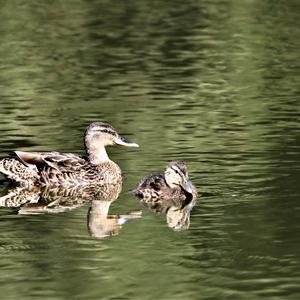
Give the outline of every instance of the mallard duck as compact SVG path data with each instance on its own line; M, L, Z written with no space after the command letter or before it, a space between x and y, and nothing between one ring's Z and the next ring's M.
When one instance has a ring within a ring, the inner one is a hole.
M180 161L171 161L163 174L155 174L149 175L143 178L137 187L137 188L132 191L134 195L140 199L142 203L152 210L157 211L162 211L172 206L183 208L196 199L197 195L196 189L191 182L189 178L186 165Z
M138 144L129 141L117 133L115 129L109 124L101 122L94 122L87 127L84 140L87 156L83 156L71 153L47 152L30 152L14 151L11 157L0 159L0 171L10 180L26 186L40 185L55 186L64 186L113 183L122 180L121 170L118 165L109 159L105 147L116 144L131 147L138 147Z

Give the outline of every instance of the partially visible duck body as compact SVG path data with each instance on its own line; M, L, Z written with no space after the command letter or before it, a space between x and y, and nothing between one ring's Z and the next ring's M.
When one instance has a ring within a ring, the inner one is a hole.
M172 206L173 207L182 208L192 203L194 203L197 197L197 193L196 189L189 179L187 169L184 163L180 161L172 161L167 167L164 174L152 174L147 176L142 179L137 188L133 190L133 194L145 205L152 210L157 211L162 211Z
M85 145L87 156L83 156L71 153L47 152L28 152L16 151L12 153L13 157L3 158L0 162L0 172L4 174L8 179L24 186L42 185L53 186L63 186L65 187L77 185L100 184L112 183L123 180L121 170L117 164L110 160L106 152L105 147L111 145L117 144L132 147L138 147L138 145L128 141L117 133L111 125L100 122L95 122L88 126L85 135Z

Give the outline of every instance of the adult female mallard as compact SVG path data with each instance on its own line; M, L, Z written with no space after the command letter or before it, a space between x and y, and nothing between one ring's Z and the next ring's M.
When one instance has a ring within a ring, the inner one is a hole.
M87 127L84 140L87 156L83 156L71 153L47 152L30 152L14 151L11 157L0 159L0 171L10 180L26 186L38 185L57 186L66 186L96 184L103 184L116 182L122 179L121 170L118 165L109 159L105 147L116 144L131 147L138 147L138 144L129 141L117 133L115 129L109 124L101 122L94 122Z
M154 211L160 211L162 206L166 208L173 206L180 207L184 207L192 202L194 202L197 196L197 191L189 179L186 165L180 161L171 161L163 174L154 174L144 177L139 184L136 189L133 190L133 194L141 200L141 202Z

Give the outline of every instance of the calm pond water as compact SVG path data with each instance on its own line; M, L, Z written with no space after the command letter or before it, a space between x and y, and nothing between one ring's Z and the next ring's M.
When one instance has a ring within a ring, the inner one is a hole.
M89 202L83 197L64 195L65 206L38 212L38 204L18 210L1 201L0 218L0 293L10 299L300 299L300 133L299 48L300 34L299 1L247 1L229 0L219 1L75 1L5 1L0 9L0 140L1 154L14 149L26 151L69 151L79 153L83 151L82 135L89 122L98 120L110 122L118 131L139 144L139 149L116 147L109 149L109 156L120 165L124 173L123 188L118 198L112 203ZM188 166L191 180L198 187L200 198L191 212L189 229L178 231L169 228L164 214L156 214L141 205L128 193L146 173L162 171L171 159L182 159ZM45 193L25 194L19 193L19 201L30 199L48 201ZM107 218L108 212L110 221L107 229L96 222ZM114 223L123 218L131 221L121 226ZM0 184L1 197L6 195L6 185ZM100 205L107 214L97 216Z

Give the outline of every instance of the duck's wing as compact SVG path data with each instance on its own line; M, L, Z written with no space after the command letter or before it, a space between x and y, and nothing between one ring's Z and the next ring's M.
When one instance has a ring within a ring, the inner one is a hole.
M35 153L19 151L12 151L14 152L10 153L10 156L15 157L26 166L30 168L35 168L35 166L40 165L45 163L42 157L39 153Z
M49 166L57 170L57 171L71 173L77 172L88 165L87 161L83 156L71 153L61 153L55 152L57 153L48 153L44 155L43 156L44 159Z
M36 167L40 170L45 168L50 169L54 169L58 172L65 173L63 172L72 173L78 171L79 168L81 168L87 164L86 159L82 156L75 154L70 153L48 152L31 152L15 151L14 154L24 165L31 168Z

